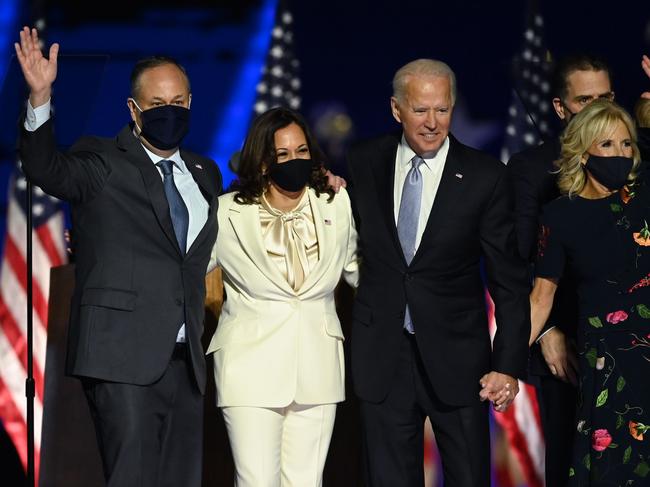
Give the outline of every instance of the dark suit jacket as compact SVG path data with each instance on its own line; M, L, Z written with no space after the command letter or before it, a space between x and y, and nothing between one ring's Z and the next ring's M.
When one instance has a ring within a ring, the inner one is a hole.
M379 402L387 395L396 369L405 305L409 304L417 342L425 369L438 397L450 405L469 405L479 401L479 378L492 369L516 377L525 376L530 331L527 271L525 262L517 256L506 167L494 158L463 145L450 135L449 151L439 188L418 250L410 265L406 264L399 242L394 217L393 187L396 152L402 134L393 134L357 144L348 154L351 194L362 247L362 270L354 307L351 346L352 376L356 393L363 400ZM482 268L483 264L490 293L496 304L497 334L491 351Z
M221 175L213 161L183 150L181 155L209 204L208 221L184 257L180 252L174 232L160 174L128 125L114 138L83 137L66 153L57 152L53 131L53 119L34 132L22 130L19 149L24 171L33 183L49 194L71 203L74 233L76 285L72 301L68 343L67 372L73 375L141 385L153 383L163 374L170 360L180 324L185 321L193 369L199 389L204 391L206 375L204 353L200 341L203 328L206 268L217 231L216 215L217 197L221 189Z
M515 199L516 231L518 247L521 256L527 260L534 266L537 254L537 247L540 215L544 205L560 196L556 174L551 173L557 169L553 162L560 157L560 143L557 137L513 155L507 165L511 178ZM578 317L576 284L571 276L567 275L560 280L555 296L552 311L542 332L553 326L558 326L568 337L575 338ZM531 348L530 372L537 375L550 375L550 371L541 353L540 347L535 344Z
M534 263L537 252L538 231L541 208L544 204L560 196L556 175L551 172L555 170L554 161L558 159L560 154L560 144L559 139L555 138L536 146L532 147L513 155L507 165L515 193L515 207L517 243L520 255L527 260Z
M646 127L637 127L638 144L642 160L647 163L650 163L650 128Z

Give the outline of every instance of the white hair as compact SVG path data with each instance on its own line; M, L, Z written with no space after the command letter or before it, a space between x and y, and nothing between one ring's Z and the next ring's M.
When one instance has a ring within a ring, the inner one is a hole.
M445 63L441 61L432 59L418 59L408 63L400 68L395 74L392 82L393 90L393 95L399 102L403 102L405 98L406 86L411 77L426 77L430 76L439 77L448 77L450 84L451 101L454 106L456 99L456 80L455 75L451 68Z

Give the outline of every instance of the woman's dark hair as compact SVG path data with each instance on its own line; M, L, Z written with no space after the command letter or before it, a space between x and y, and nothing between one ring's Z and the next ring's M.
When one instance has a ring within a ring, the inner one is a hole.
M284 107L277 107L269 110L260 115L254 120L245 140L240 156L238 170L238 178L230 185L230 191L236 191L235 200L242 204L252 204L257 202L270 183L266 168L277 161L274 137L276 132L292 124L298 125L304 133L313 163L309 186L315 190L317 195L324 193L329 194L328 202L334 198L334 191L329 187L327 177L325 173L325 157L303 118L298 112Z

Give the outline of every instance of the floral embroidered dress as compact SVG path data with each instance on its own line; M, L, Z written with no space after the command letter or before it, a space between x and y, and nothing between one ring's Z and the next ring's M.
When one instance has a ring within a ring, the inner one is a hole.
M545 206L541 224L536 273L538 277L559 278L566 270L574 276L577 283L580 315L577 338L580 367L578 406L572 464L569 474L569 486L650 486L650 336L650 231L646 222L650 222L650 193L643 187L632 198L616 193L603 199L591 200L576 196L559 198Z

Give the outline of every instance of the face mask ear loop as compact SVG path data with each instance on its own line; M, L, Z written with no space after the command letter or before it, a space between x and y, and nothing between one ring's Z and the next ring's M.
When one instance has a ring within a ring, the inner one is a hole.
M133 97L128 98L133 102L137 109L142 113L143 111L139 106ZM138 137L140 137L142 130L137 123L138 122L134 120L134 123L135 125L138 130Z
M135 99L133 97L129 97L128 100L131 100L134 104L138 110L139 111L142 113L143 111L139 106Z

